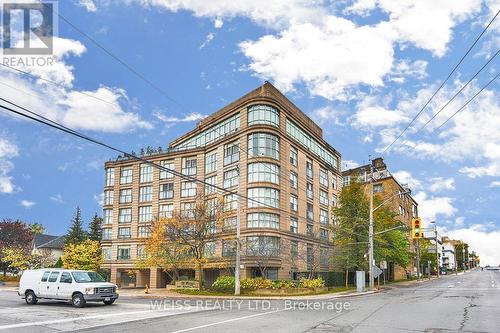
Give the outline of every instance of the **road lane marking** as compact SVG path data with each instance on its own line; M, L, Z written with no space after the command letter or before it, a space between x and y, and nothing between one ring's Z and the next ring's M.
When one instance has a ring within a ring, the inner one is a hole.
M455 286L453 285L448 285L448 288L453 288Z
M204 328L218 325L231 322L236 321L252 318L265 315L270 314L286 311L291 310L287 308L283 309L282 309L261 313L259 313L251 315L229 319L217 322L198 326L180 330L174 331L170 333L179 333L191 331Z
M70 318L59 319L43 321L31 322L15 324L6 325L0 326L0 330L12 329L26 327L47 325L65 323L85 320L94 319L108 318L109 317L124 316L140 314L149 313L161 313L160 311L150 310L142 310L140 311L134 311L103 314ZM202 310L194 311L184 311L172 313L164 314L158 317L166 316L170 316L180 314L197 312L202 311L206 311L206 309ZM147 318L136 318L138 319L125 320L128 321L142 320ZM106 323L107 326L110 323Z

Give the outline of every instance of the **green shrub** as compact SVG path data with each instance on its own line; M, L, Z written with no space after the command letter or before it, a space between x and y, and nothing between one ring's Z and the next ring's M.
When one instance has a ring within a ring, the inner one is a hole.
M318 277L320 278L311 279L301 278L300 280L300 284L302 288L307 288L312 289L317 288L321 288L325 286L325 281L322 279L324 278Z
M295 281L285 280L275 280L273 281L272 282L272 289L288 289L297 288L297 283L293 282Z
M219 276L214 282L210 288L216 291L225 292L233 291L235 287L235 280L234 276Z
M20 278L20 276L15 276L5 275L7 276L0 275L0 282L19 282Z

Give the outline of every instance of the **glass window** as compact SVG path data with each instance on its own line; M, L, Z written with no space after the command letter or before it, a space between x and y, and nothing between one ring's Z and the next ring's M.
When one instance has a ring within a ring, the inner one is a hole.
M297 189L298 187L298 174L292 171L290 173L290 184L291 188Z
M229 188L235 186L237 186L239 182L239 178L238 171L237 169L234 169L224 172L223 177L223 184L224 188Z
M313 178L313 166L312 161L308 160L306 162L306 173L307 177L312 178Z
M234 210L238 208L238 199L236 194L229 194L224 196L224 209L225 211Z
M214 241L210 241L212 242L207 242L204 247L204 257L206 258L210 258L215 256L216 248L216 242Z
M307 182L306 185L306 194L308 199L313 199L313 184L311 182Z
M313 246L311 245L307 245L306 256L307 264L307 268L310 269L314 264L314 253Z
M324 248L321 248L320 251L320 265L323 266L327 266L329 265L328 250Z
M115 175L114 168L106 168L105 186L114 186Z
M270 213L251 213L247 214L247 227L250 228L268 228L279 229L279 215Z
M173 215L174 204L165 204L159 206L159 218L171 218Z
M337 197L338 196L334 195L332 197L332 205L333 207L337 207L337 203L338 199L337 201Z
M48 282L56 282L59 275L59 272L51 272L50 276L49 277Z
M249 107L248 112L248 125L265 124L274 126L279 127L279 114L278 110L270 106L266 105L254 105Z
M202 147L219 140L236 131L240 128L240 114L238 113L218 123L204 131L194 137L192 137L183 142L173 146L174 149L181 150L194 148L198 147Z
M205 183L212 185L214 185L213 186L205 185L205 194L207 195L211 194L216 193L217 190L215 186L217 186L217 176L216 175L206 178L205 179Z
M138 237L141 238L146 238L150 237L151 230L149 226L139 226L138 229Z
M45 271L43 275L41 280L42 282L46 282L50 274L50 272L49 271Z
M145 245L137 245L137 257L141 259L147 258L146 257L146 249Z
M298 241L291 241L290 244L290 255L292 259L297 259L298 255Z
M104 205L112 205L113 203L113 199L114 191L104 191Z
M251 188L247 190L248 203L247 204L249 208L258 207L270 207L279 208L279 190L273 188L261 187Z
M333 176L332 179L332 187L335 191L337 188L337 181L336 176Z
M132 182L133 168L131 167L122 167L121 169L120 180L120 184L131 184Z
M286 123L286 130L287 134L294 138L298 142L335 169L337 169L338 164L338 160L336 156L331 153L318 142L293 122L287 118Z
M248 136L248 157L268 157L276 159L279 159L279 138L273 134L267 133L253 133Z
M374 183L373 188L374 193L383 192L383 184L375 184Z
M224 219L224 224L223 229L224 231L233 230L236 228L237 224L237 218L236 216L232 216Z
M141 202L147 202L152 201L152 194L153 190L152 186L143 186L145 187L140 187L139 194L140 203Z
M130 246L118 246L117 255L117 259L122 260L130 259Z
M320 218L319 222L324 225L328 225L328 212L326 210L322 209L320 209Z
M131 228L129 227L122 227L118 228L118 237L119 239L130 238L131 236Z
M186 158L183 158L182 161L182 174L192 176L197 174L197 161L196 157L190 157Z
M290 210L294 212L297 212L298 210L298 200L297 196L293 195L291 195L290 198Z
M328 230L323 228L320 228L320 239L324 240L328 240Z
M290 232L294 233L298 233L298 218L294 217L290 217Z
M152 206L142 206L140 207L139 208L139 221L140 223L151 222L152 220Z
M349 186L350 185L351 177L349 176L343 176L343 180L342 178L343 182L342 182L343 187Z
M208 153L205 157L205 174L212 173L210 172L215 172L217 169L217 153L216 151Z
M194 182L182 182L181 185L181 197L191 197L196 196L196 183Z
M314 219L313 205L311 203L307 203L307 218L309 221L313 221Z
M112 229L110 228L103 228L102 231L102 239L105 240L111 240L112 238Z
M132 189L122 189L124 190L120 190L119 204L120 203L131 203L132 201Z
M104 260L111 260L112 258L112 248L110 247L102 247L102 255Z
M290 149L290 164L297 166L298 162L298 150L296 148L292 147Z
M226 165L239 161L239 143L237 142L233 142L224 146L224 165Z
M223 240L222 245L222 256L225 257L231 257L236 255L236 242L233 240Z
M175 171L175 166L174 161L170 160L163 160L165 161L161 161L160 164L162 167L159 178L161 179L165 179L174 178L174 173L168 171L166 170L170 170Z
M130 208L121 208L123 209L119 209L119 216L118 223L130 223L132 218L132 209Z
M180 208L181 216L187 218L194 218L195 216L195 202L183 202L182 204L181 202Z
M140 167L140 182L142 183L147 182L151 182L153 179L153 166L149 164L141 164Z
M111 209L104 209L103 212L103 224L112 224L113 222L113 210Z
M327 205L328 205L328 193L326 191L320 190L320 199L319 197L320 204Z
M248 182L269 182L279 184L279 177L280 169L277 165L269 163L264 163L258 162L260 163L252 163L248 164Z
M320 169L319 178L319 180L320 184L326 187L328 187L329 183L328 178L328 174L326 170Z
M159 199L172 199L174 196L174 184L172 183L165 183L167 184L162 184L160 185L159 194Z
M280 240L278 237L270 236L248 236L247 239L247 255L252 256L279 256L279 247Z

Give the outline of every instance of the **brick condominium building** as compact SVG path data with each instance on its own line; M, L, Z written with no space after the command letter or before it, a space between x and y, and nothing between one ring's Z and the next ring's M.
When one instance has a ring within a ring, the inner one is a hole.
M409 228L411 228L411 219L418 216L418 204L412 196L411 191L407 184L402 184L398 182L389 170L386 164L382 158L374 158L370 164L347 170L342 172L342 186L347 186L354 180L367 185L370 178L370 167L373 167L373 189L375 196L382 202L387 201L384 204L397 214L396 218L402 222ZM400 267L389 262L388 265L387 278L390 280L398 280L406 278L406 270L402 267ZM409 232L408 237L410 241L410 251L414 253L414 248ZM369 195L369 187L365 185L365 191L368 198ZM414 262L412 267L416 267Z
M263 270L257 268L266 265L265 275L270 278L290 279L314 267L318 271L328 271L331 265L329 259L332 249L328 227L332 222L331 210L336 203L341 183L340 154L322 138L322 129L268 82L199 122L195 129L170 143L168 149L145 152L141 157L166 167L234 192L239 188L240 194L251 199L247 200L231 194L224 195L225 205L230 212L224 223L224 227L217 231L217 241L208 245L206 251L210 259L204 274L208 285L220 274L228 273L234 267L235 255L234 239L237 209L239 203L242 246L242 278L259 276ZM104 188L104 216L102 248L105 260L102 268L110 270L111 280L123 286L133 285L137 286L164 287L169 281L168 275L158 268L136 270L135 261L144 255L144 242L149 234L149 227L155 218L170 217L173 211L189 210L198 194L205 193L208 197L217 195L213 188L183 178L132 158L120 157L105 164L106 181ZM185 269L180 273L189 278L195 277L194 269ZM256 248L263 251L249 252ZM265 258L258 253L266 253Z

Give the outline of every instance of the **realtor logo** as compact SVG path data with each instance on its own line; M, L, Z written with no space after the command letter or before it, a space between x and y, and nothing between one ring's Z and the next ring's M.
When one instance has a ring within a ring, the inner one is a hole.
M54 22L54 3L42 2L44 3L4 3L2 10L2 38L3 54L8 55L47 55L52 54L53 50Z

